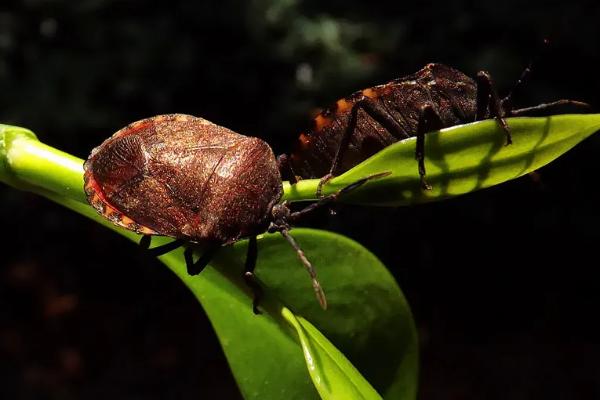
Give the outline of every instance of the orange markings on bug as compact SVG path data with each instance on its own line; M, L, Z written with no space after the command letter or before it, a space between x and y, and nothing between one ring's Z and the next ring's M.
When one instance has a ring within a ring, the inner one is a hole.
M155 234L157 233L153 230L144 226L140 226L139 231L139 233L144 234L148 234L150 235Z
M90 203L97 211L116 225L133 231L137 233L151 235L156 234L156 232L152 229L142 226L129 217L124 215L114 207L108 203L94 178L90 175L85 175L85 189Z
M362 93L365 97L370 98L377 98L379 95L379 93L375 90L372 88L367 88L362 91Z
M128 226L130 225L135 222L130 218L124 215L121 216L120 222L124 225Z
M319 114L315 119L315 130L318 131L331 124L332 120L333 119L325 117L321 114Z
M310 136L304 133L301 133L299 137L299 140L302 147L305 148L309 146L310 144Z
M109 218L113 217L114 214L120 214L118 211L111 206L105 203L105 209L103 213L107 218Z
M345 99L341 99L336 102L336 113L341 113L346 112L351 110L354 104L350 102Z

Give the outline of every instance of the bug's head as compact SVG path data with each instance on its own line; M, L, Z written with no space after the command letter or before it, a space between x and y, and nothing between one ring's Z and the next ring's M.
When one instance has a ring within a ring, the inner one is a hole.
M289 206L287 202L283 202L274 205L271 210L271 218L272 218L269 230L271 232L279 231L282 228L289 228L289 223L291 212Z

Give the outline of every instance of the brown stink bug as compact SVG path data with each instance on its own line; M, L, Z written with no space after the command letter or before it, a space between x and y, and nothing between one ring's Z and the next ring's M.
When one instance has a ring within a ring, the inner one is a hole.
M176 238L172 243L150 249L157 256L183 245L187 246L184 253L189 274L197 274L204 268L218 248L245 238L250 238L244 278L255 294L254 309L256 313L260 291L253 274L257 256L256 235L266 231L281 233L293 247L310 275L317 298L322 307L326 309L326 299L312 266L289 232L292 224L305 214L323 205L336 200L339 195L361 185L371 177L359 181L299 211L292 212L286 203L280 203L283 191L281 178L276 159L269 145L260 139L244 136L200 118L179 114L156 116L133 123L120 130L92 151L84 166L85 192L90 203L97 211L117 225L144 235L141 244L148 249L151 235L161 235ZM199 260L193 262L193 243L202 243L208 249Z
M474 80L457 70L441 64L431 63L414 74L394 80L385 84L366 89L339 100L331 107L324 110L314 118L313 128L299 136L294 150L289 157L285 155L279 156L283 175L294 183L299 178L322 178L319 188L336 174L346 171L394 142L416 136L416 156L422 187L426 189L430 188L425 179L424 150L424 133L447 127L489 118L496 118L506 135L506 143L511 144L510 131L505 118L562 105L589 106L584 103L571 100L561 100L522 109L513 109L511 100L514 89L505 97L500 99L496 92L490 74L481 70ZM514 88L521 84L530 73L530 65L524 71Z

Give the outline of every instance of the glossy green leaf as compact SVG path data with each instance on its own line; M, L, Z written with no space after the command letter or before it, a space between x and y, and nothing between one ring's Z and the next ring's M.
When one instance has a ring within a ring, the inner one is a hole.
M207 269L197 276L189 276L186 271L181 248L159 258L193 291L207 313L218 335L237 382L245 398L252 399L276 398L307 399L319 397L308 372L297 333L282 316L284 306L294 311L312 337L320 337L322 342L331 342L335 347L328 346L332 362L348 367L350 361L378 392L389 398L412 399L416 398L417 362L417 345L415 328L409 308L394 279L377 259L363 247L347 238L332 233L306 229L293 229L292 234L308 254L318 271L319 277L328 297L329 309L322 311L315 298L307 275L286 241L277 235L265 235L259 238L259 257L256 272L266 291L262 315L254 315L251 310L251 295L241 278L247 245L245 241L223 248ZM38 193L104 225L136 242L139 236L113 225L95 212L83 199L82 160L45 145L26 132L8 127L4 131L0 156L3 167L0 171L0 180ZM347 392L339 374L331 375L326 368L320 376L332 384L331 398L347 398L337 391ZM169 239L153 238L153 245L165 244ZM306 328L309 320L318 328Z
M285 307L281 313L298 334L303 350L308 369L314 383L322 399L381 399L381 397L344 356L311 324L302 317L297 317Z
M410 138L392 145L335 179L325 186L324 194L329 194L363 177L385 171L392 172L388 177L372 181L345 197L340 201L362 204L388 206L398 206L440 200L485 188L522 176L549 163L595 132L600 129L600 114L581 114L577 115L561 115L537 118L511 118L507 120L512 133L513 145L505 146L505 134L493 119L449 128L427 134L425 144L427 180L434 189L427 191L421 189L415 156L416 138ZM286 199L293 201L309 199L314 199L318 180L305 180L292 187L286 185Z
M256 316L249 313L250 297L239 277L245 257L246 242L238 243L219 256L210 270L208 278L218 279L220 284L213 283L210 289L196 290L218 334L236 377L245 394L242 382L251 370L252 376L261 374L259 381L278 382L289 391L298 385L299 376L308 377L296 334L290 330L281 319L281 307L284 305L313 323L358 369L379 392L394 398L415 399L418 355L415 330L409 308L394 280L381 263L364 248L347 238L328 232L296 228L292 232L318 270L319 278L328 298L329 306L327 312L320 308L315 298L307 275L287 243L277 235L266 235L259 238L259 257L256 274L268 290L264 303L264 315ZM324 376L339 388L344 386L337 376L324 371ZM200 284L200 280L190 280L182 270L181 278L189 283ZM307 398L299 388L297 394L289 398ZM343 364L348 362L341 358L334 361ZM287 369L293 366L296 373L290 373ZM257 358L267 365L256 364ZM255 388L257 380L253 379L251 385ZM221 280L229 275L228 283ZM223 290L215 291L218 286L223 286ZM281 343L279 349L273 343Z

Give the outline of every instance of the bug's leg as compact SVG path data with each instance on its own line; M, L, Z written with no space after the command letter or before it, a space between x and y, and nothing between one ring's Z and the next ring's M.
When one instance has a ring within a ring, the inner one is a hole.
M186 242L178 239L173 241L147 250L151 255L157 257L163 255L180 247ZM142 238L144 242L140 241L140 245L145 245L146 239ZM149 245L150 240L147 240Z
M281 234L295 250L302 264L309 274L311 278L311 283L317 299L322 309L327 310L327 302L326 297L322 288L317 278L316 272L314 268L310 262L301 248L295 240L289 233L288 229L284 229L280 230Z
M335 156L328 174L321 178L317 190L317 196L321 198L323 185L333 178L338 165L342 162L343 156L349 145L351 137L356 128L358 112L361 108L376 121L397 138L402 139L408 138L409 136L400 125L379 102L370 98L365 98L355 103L352 108L349 122L336 151Z
M317 202L313 203L298 211L290 213L285 219L290 222L294 222L317 209L335 202L339 197L344 195L361 186L371 180L381 178L390 175L390 172L383 172L381 173L374 174L358 180L331 194L320 198Z
M186 264L187 271L189 275L196 275L200 273L207 266L210 261L214 256L220 247L220 245L216 244L212 244L207 247L202 255L198 260L194 262L193 257L193 247L189 246L185 249L184 253L184 257Z
M335 153L335 155L328 173L320 179L316 193L318 198L322 198L322 189L324 185L334 177L334 174L342 160L345 152L347 150L350 143L350 139L356 127L358 111L360 102L357 102L352 108L349 122L343 134Z
M140 240L139 244L141 248L145 250L149 249L149 248L151 244L151 235L143 235Z
M509 127L506 122L504 112L502 108L502 104L495 89L492 78L488 72L484 71L479 71L476 78L477 86L476 115L476 120L481 120L490 117L496 119L506 134L506 145L512 144L512 139Z
M565 106L573 106L585 108L592 108L589 104L584 102L567 99L563 99L552 102L540 104L539 105L530 107L513 110L509 114L513 116L525 115L532 112L545 111L552 108L556 107Z
M256 265L258 252L256 235L249 238L247 254L245 265L244 278L246 284L251 290L253 294L253 310L254 314L260 314L258 306L263 296L263 292L261 287L257 281L254 272Z
M425 180L426 172L424 161L425 149L424 150L425 134L428 132L438 130L444 126L438 113L431 104L426 104L421 107L418 124L416 138L417 138L416 143L415 157L418 163L418 168L422 190L431 190L431 186Z
M298 177L297 177L287 154L282 154L277 157L277 165L281 175L282 180L288 180L292 184L298 183Z
M186 268L189 275L193 275L191 272L193 269L194 262L193 257L193 248L191 247L186 247L184 251L184 259L186 264Z

